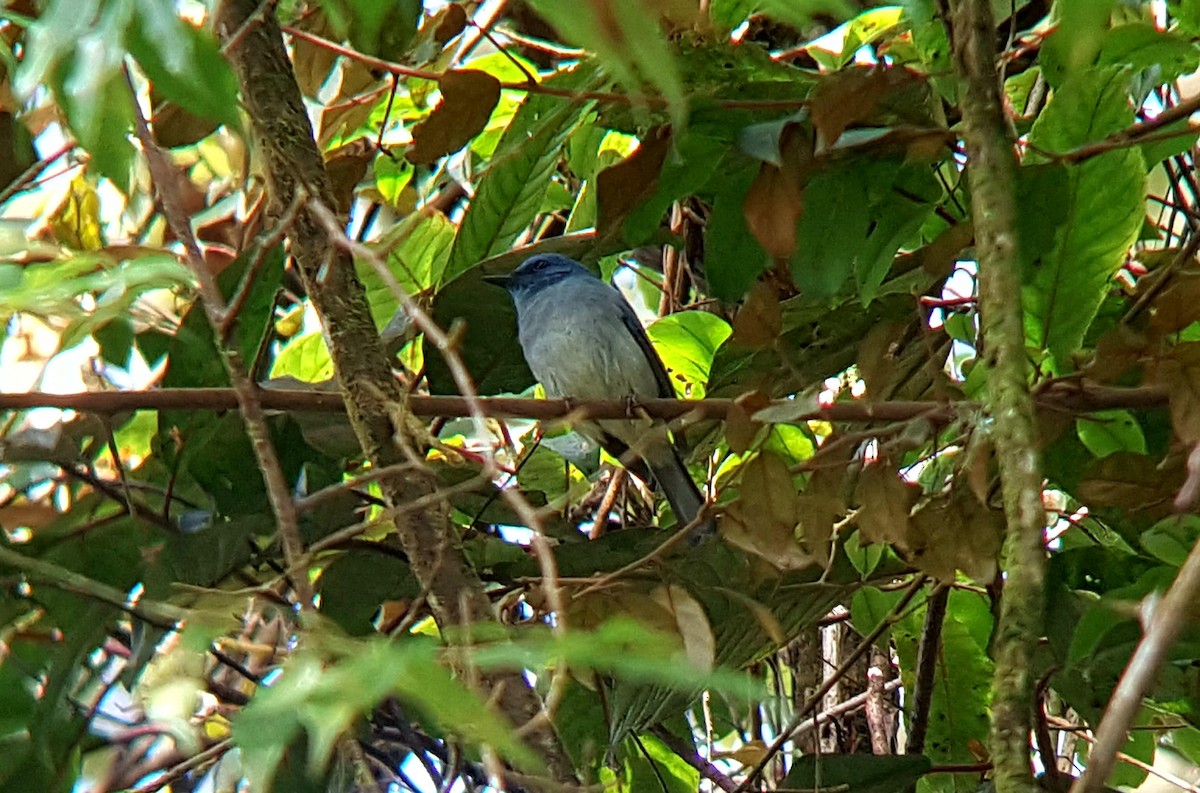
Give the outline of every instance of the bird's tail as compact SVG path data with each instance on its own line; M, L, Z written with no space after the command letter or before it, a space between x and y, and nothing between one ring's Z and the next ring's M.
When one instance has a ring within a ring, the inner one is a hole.
M666 496L681 527L695 522L705 504L705 500L688 471L678 452L673 446L667 445L655 449L655 455L647 454L647 462L655 480ZM692 545L696 545L708 539L715 534L716 527L715 520L711 517L706 517L692 529L689 539Z

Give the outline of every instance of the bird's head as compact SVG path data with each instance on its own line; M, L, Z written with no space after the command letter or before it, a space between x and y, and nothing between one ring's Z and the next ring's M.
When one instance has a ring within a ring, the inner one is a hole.
M515 296L519 294L526 295L535 293L571 277L580 277L595 278L595 276L581 264L567 257L557 254L538 254L527 259L508 276L484 276L484 281L503 287Z

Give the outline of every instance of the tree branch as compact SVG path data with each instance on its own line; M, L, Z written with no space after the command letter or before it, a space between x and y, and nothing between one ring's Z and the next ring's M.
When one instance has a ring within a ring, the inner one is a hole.
M19 571L31 580L67 592L78 594L115 607L141 620L165 630L174 630L188 615L187 610L170 605L142 599L135 603L130 600L128 593L52 563L30 557L0 545L0 564Z
M195 388L61 394L41 392L0 393L0 411L49 407L89 413L114 413L135 410L230 410L239 408L236 392L225 388ZM794 408L783 423L822 420L841 422L901 421L921 417L941 422L982 410L979 402L901 401L856 401L806 407L788 399L772 402L773 407ZM1063 381L1041 389L1035 401L1040 410L1078 414L1119 408L1144 409L1163 407L1168 403L1168 390L1159 386L1118 388ZM626 418L631 404L625 400L575 400L508 397L478 397L475 402L483 415L490 418L524 418L536 420ZM653 418L676 419L686 416L698 420L722 420L738 405L735 399L678 400L674 399L638 399L636 409ZM259 400L264 409L303 412L343 412L346 408L341 394L329 391L259 388ZM417 417L471 416L472 403L461 396L408 396L408 406Z
M1150 689L1167 654L1183 627L1193 623L1196 603L1200 595L1200 540L1191 550L1172 585L1157 604L1153 596L1142 602L1143 623L1147 626L1143 637L1126 667L1095 732L1095 738L1083 773L1072 785L1069 793L1086 793L1102 790L1128 736L1129 727L1141 706L1143 697Z
M203 310L216 338L220 354L231 383L255 457L261 470L269 502L277 522L276 532L290 570L304 557L304 545L291 490L272 440L262 405L248 366L237 346L225 343L225 328L229 310L215 278L203 256L184 205L179 183L180 176L152 134L135 95L133 102L136 135L143 148L156 192L160 200L163 214L173 232L183 245L188 265L198 282ZM312 608L312 587L306 575L298 575L291 581L301 608Z
M997 793L1031 793L1038 790L1031 773L1029 745L1031 722L1033 655L1042 630L1045 554L1043 544L1045 517L1041 496L1043 482L1025 346L1017 249L1015 191L1017 165L1012 142L1007 138L996 66L995 27L989 0L959 0L954 7L952 38L955 68L965 88L962 104L978 268L982 335L988 356L987 404L992 417L1007 525L1003 562L1005 576L1000 618L995 639L996 661L992 687L992 754Z
M271 214L280 217L297 195L306 194L309 200L290 229L291 251L307 293L323 323L346 410L363 451L374 467L383 468L405 461L404 448L421 449L425 440L412 436L407 396L395 380L370 316L364 288L355 275L353 258L336 243L314 208L337 206L276 18L270 12L246 30L242 40L227 48L253 128L268 183ZM448 501L439 498L421 509L399 513L395 522L399 540L442 628L464 627L496 619L480 579L463 554L459 532L451 521ZM481 679L500 709L515 725L526 725L542 711L539 698L522 674L509 672ZM415 466L380 482L385 499L393 509L435 494L438 484L431 471ZM528 736L557 782L574 783L574 772L569 758L551 727L543 726ZM238 34L259 8L258 0L228 0L223 6L216 28L225 38Z

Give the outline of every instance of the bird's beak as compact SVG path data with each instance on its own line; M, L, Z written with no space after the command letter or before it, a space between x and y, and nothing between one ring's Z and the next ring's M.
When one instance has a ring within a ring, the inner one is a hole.
M511 276L503 275L486 275L482 277L485 282L507 289L511 282Z

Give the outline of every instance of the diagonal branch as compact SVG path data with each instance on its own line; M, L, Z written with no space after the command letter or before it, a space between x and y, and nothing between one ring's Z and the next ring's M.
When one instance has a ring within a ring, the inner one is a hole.
M228 306L198 244L184 205L179 183L180 176L154 138L135 95L133 103L137 137L144 150L156 193L159 197L163 213L174 234L183 244L187 263L198 282L203 309L217 339L222 358L256 458L262 473L269 502L276 519L280 544L290 570L304 557L304 546L299 527L298 514L266 421L266 415L248 367L236 345L225 344L223 328L229 315ZM297 575L292 582L302 609L312 607L312 589L306 575Z
M257 0L230 0L222 5L217 27L222 37L243 36L226 48L240 85L269 187L269 212L278 218L299 194L309 198L289 232L292 255L308 295L322 321L345 406L359 443L373 467L383 468L405 462L404 449L417 450L425 446L411 426L407 397L393 376L369 313L364 288L356 277L352 257L336 241L313 207L337 206L276 18L270 12L248 27L260 4ZM492 621L496 619L480 578L466 558L446 499L425 500L437 492L437 479L424 466L412 466L380 482L386 502L395 509L419 500L426 506L398 514L395 521L398 538L443 630ZM527 724L541 712L542 704L527 680L520 673L503 673L481 679L502 712L517 725ZM558 782L574 783L572 763L552 729L544 724L528 737Z

